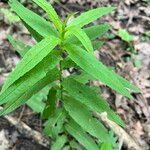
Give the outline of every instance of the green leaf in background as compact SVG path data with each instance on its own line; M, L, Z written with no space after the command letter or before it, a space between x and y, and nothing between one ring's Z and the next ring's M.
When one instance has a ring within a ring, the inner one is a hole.
M54 114L56 107L57 94L56 96L57 92L56 89L52 88L51 88L49 92L47 100L46 105L43 112L42 117L43 119L47 119L52 115Z
M31 11L23 6L23 5L16 0L9 0L9 4L10 6L13 10L21 19L22 20L29 26L34 30L40 34L40 35L44 37L48 37L52 35L53 36L57 36L57 34L56 29L55 31L51 24L41 17L32 11Z
M99 149L93 139L79 126L76 122L71 119L65 126L65 128L69 134L70 134L74 137L75 137L76 140L80 143L88 150L99 150Z
M68 28L72 26L76 26L81 28L82 27L85 25L86 25L105 15L106 15L111 12L116 8L112 7L101 7L99 8L93 9L83 13L72 21L68 26Z
M108 86L125 96L132 99L132 95L131 97L130 93L118 79L116 75L112 72L104 65L100 62L93 56L89 53L85 51L81 48L77 46L73 45L67 45L66 48L67 52L69 53L69 57L79 66L86 72L95 78L99 80Z
M54 114L49 118L45 125L44 131L43 131L45 135L49 136L53 139L56 139L57 138L59 133L61 133L65 117L66 117L66 115L63 109L56 109Z
M66 39L68 35L69 36L71 34L72 34L77 37L82 44L88 52L94 53L93 52L93 47L91 42L89 38L83 30L79 28L73 27L74 28L70 28L67 32L66 35Z
M47 99L47 97L49 90L49 86L47 86L45 87L40 91L31 97L26 103L33 111L38 113L42 113L45 107L45 103L42 101Z
M62 150L70 150L71 146L70 148L70 145L65 145L67 146L64 146Z
M80 74L73 74L66 78L69 79L70 78L79 82L83 84L85 84L89 82L90 80L94 80L94 78L90 75L83 71L82 70Z
M76 64L68 57L67 57L63 59L61 64L63 69L69 68L72 67L76 67Z
M21 92L24 94L22 94L16 99L11 99L11 101L8 101L4 107L3 110L0 111L0 116L5 115L11 112L20 106L26 103L28 99L30 99L31 98L33 94L35 94L45 87L46 86L57 79L58 77L58 71L59 70L55 69L47 73L47 76L42 79L34 84L35 85L31 86L33 87L28 89L26 85L23 89L26 88L26 91ZM18 97L18 92L21 93L20 91L17 91L12 94L14 96L15 93ZM19 83L21 81L20 79Z
M33 111L33 112L42 113L44 109L45 105L46 104L42 102L43 98L43 94L42 96L41 91L39 91L39 92L31 97L26 103Z
M30 33L33 38L38 42L40 42L44 37L41 35L35 30L31 27L24 21L21 19L21 20L23 24L27 29ZM46 36L45 35L45 37L46 37Z
M18 40L16 40L11 36L9 34L8 39L9 41L17 52L23 57L26 53L31 47L30 46L25 44Z
M66 110L73 119L76 122L87 132L93 136L97 138L102 142L107 142L111 143L107 129L95 118L92 117L92 114L87 107L78 101L77 101L74 99L70 97L65 96L63 101L64 105L64 106Z
M119 29L119 32L118 33L122 40L126 42L130 42L133 41L133 36L130 35L126 29Z
M19 22L20 20L20 18L13 13L11 11L9 8L1 8L0 11L4 16L4 17L7 21L9 24Z
M50 3L49 3L45 0L33 0L34 2L44 10L47 12L48 16L54 24L58 30L59 31L61 32L62 30L62 24L56 12Z
M63 84L64 90L66 90L68 92L69 96L73 97L76 100L82 103L88 107L91 111L102 113L103 112L107 112L108 116L108 118L120 125L124 127L124 125L123 121L120 119L121 118L114 113L113 113L108 104L102 97L100 97L99 93L98 93L93 89L94 88L83 84L76 81L72 78L69 78L64 80L62 86Z
M52 145L51 150L62 150L62 149L64 145L67 141L67 136L63 135L61 136L59 136L56 140L56 142Z
M104 42L99 41L95 41L91 44L93 44L94 50L97 50L101 48L104 44Z
M37 64L53 50L58 43L60 41L57 38L54 37L48 38L42 40L41 42L34 46L28 51L20 62L19 65L18 63L15 69L9 76L3 87L2 91L4 91L12 84L26 73L36 66Z

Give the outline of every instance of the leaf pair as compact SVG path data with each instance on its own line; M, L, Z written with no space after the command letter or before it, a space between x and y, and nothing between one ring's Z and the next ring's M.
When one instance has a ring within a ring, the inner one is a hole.
M42 59L48 55L56 46L59 42L59 40L57 38L53 37L44 39L39 43L30 49L23 58L20 63L16 66L15 70L11 73L3 87L3 91L4 91L12 84L20 78L26 73L35 67L38 63L42 61Z
M112 111L107 103L103 98L99 96L99 92L98 94L93 88L78 82L79 81L76 81L72 78L68 78L64 80L63 83L64 90L66 90L70 97L72 97L76 100L85 105L92 111L95 112L100 112L98 113L107 112L108 114L108 118L112 120L118 124L122 126L124 126L124 124L120 118L116 115Z
M132 97L130 94L130 92L132 91L136 91L137 93L138 89L136 87L132 86L130 86L131 84L127 81L126 80L121 78L121 76L118 80L118 75L117 75L100 62L93 56L89 53L85 51L81 48L77 46L73 45L66 45L66 49L68 53L70 58L80 67L86 72L92 76L96 79L100 80L102 82L118 92L127 97L132 99ZM127 89L132 90L131 91L127 91L129 90Z
M18 107L22 104L26 102L32 95L40 90L58 78L58 70L56 69L54 69L56 65L59 61L60 59L60 55L58 55L58 53L54 51L51 55L49 55L45 58L35 67L18 80L16 81L4 91L0 93L0 104L2 104L7 103L3 110L0 112L1 116L2 114L6 114L10 112ZM49 62L52 61L52 62L49 66Z

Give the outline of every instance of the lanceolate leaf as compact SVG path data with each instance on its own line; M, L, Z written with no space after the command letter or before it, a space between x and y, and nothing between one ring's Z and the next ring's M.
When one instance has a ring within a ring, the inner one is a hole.
M76 18L72 21L68 27L68 28L72 26L83 27L83 26L88 24L101 17L105 15L106 15L114 10L114 7L101 7L99 8L93 9L81 14L81 15Z
M35 83L35 84L31 86L33 87L27 87L27 85L25 86L26 90L25 91L23 87L22 89L24 90L20 91L21 90L20 88L18 92L17 89L13 94L11 93L13 97L15 93L17 95L15 99L12 98L10 102L9 100L4 107L4 109L0 111L0 115L5 115L11 112L17 108L22 105L30 98L31 98L32 95L37 93L38 92L46 86L58 78L58 70L54 69L56 70L51 70L51 71L47 73L47 76L43 78L39 81ZM22 82L22 80L18 81L21 82ZM37 77L35 76L34 76L35 78Z
M99 139L102 142L107 142L111 143L107 129L95 118L92 117L92 114L85 105L84 105L70 97L65 97L63 101L64 105L64 106L66 110L73 119L76 122L87 132Z
M85 28L83 28L84 31L90 39L91 40L95 40L97 38L102 36L109 30L110 26L107 24L101 24L103 25L98 25ZM79 46L81 42L74 36L72 36L68 37L65 41L67 43L78 44Z
M52 7L50 3L49 3L45 0L33 0L36 4L40 6L42 9L46 11L49 17L59 31L61 32L62 28L62 24L56 12L53 7Z
M140 93L140 90L135 86L128 81L124 78L120 76L117 74L116 74L120 82L128 89L132 92Z
M86 50L93 53L93 47L91 42L89 38L84 31L80 28L72 27L74 28L71 28L67 31L66 36L66 37L70 35L71 34L77 37L81 43L82 43Z
M124 127L124 124L122 120L114 113L113 113L108 104L107 101L106 101L101 97L100 96L94 89L88 86L83 84L76 81L72 78L68 78L64 80L63 83L64 90L66 90L71 97L87 106L92 111L101 113L103 112L107 112L108 116L108 118L112 120L118 124Z
M91 40L95 40L95 39L100 37L104 35L110 28L110 25L106 24L101 24L103 25L97 25L86 28L84 28L84 30L90 39Z
M62 150L62 149L64 145L67 141L67 137L64 135L60 136L56 139L56 142L52 145L51 150Z
M117 76L104 65L100 62L93 56L89 53L85 51L81 48L77 46L73 45L67 45L66 47L68 54L69 52L69 57L78 65L86 72L110 87L123 95L129 98L133 98L132 97L130 94L130 93L122 83L118 80Z
M51 88L49 92L47 100L46 105L43 112L42 117L43 119L47 119L54 114L56 108L56 104L57 96L56 97L57 91L53 88Z
M13 10L13 12L14 10L21 19L22 20L34 30L44 37L47 37L53 35L53 36L57 36L57 33L51 25L51 24L44 19L33 12L26 8L20 3L16 0L9 0L9 4Z
M103 46L104 42L99 41L95 41L91 44L93 44L94 50L98 50L99 49Z
M6 90L0 94L0 104L1 104L5 103L14 99L16 99L27 90L30 88L32 88L33 85L45 77L49 71L55 67L61 58L60 59L59 53L56 53L55 51L50 55L49 55L40 62L37 66L27 73L13 84Z
M5 90L12 84L26 73L36 66L39 62L51 52L58 43L59 42L57 38L53 37L49 38L47 38L43 40L39 43L31 48L25 55L21 61L16 67L14 71L9 75L8 79L3 87L3 91Z
M99 150L99 149L93 139L79 126L76 122L71 119L65 126L65 128L69 134L70 134L74 137L75 137L77 141L83 145L87 150Z

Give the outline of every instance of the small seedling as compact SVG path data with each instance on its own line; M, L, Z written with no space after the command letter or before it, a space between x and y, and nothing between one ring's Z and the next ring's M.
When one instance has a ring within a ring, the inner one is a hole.
M131 57L128 59L132 61L135 66L136 67L140 69L141 67L141 62L142 61L138 60L137 55L137 51L135 50L132 41L133 43L133 36L129 34L127 30L123 29L120 29L118 34L123 41L127 43L127 47L129 47L127 49L130 53L131 51Z
M22 60L10 74L2 89L0 96L0 104L4 109L0 111L0 115L6 115L25 103L31 107L35 111L41 113L41 117L46 121L44 131L45 134L51 138L52 141L51 150L70 149L86 149L91 150L106 149L113 149L117 148L116 138L103 124L99 119L94 116L94 112L101 113L106 112L108 118L124 128L124 123L110 108L106 100L100 96L97 88L91 86L87 83L92 80L98 80L117 92L131 99L132 99L131 92L140 92L137 88L126 80L112 71L94 57L93 43L95 43L96 39L108 31L109 25L106 24L93 26L86 28L84 26L105 15L113 11L114 7L103 7L91 10L81 14L70 22L69 17L65 20L61 21L53 7L49 3L44 0L32 0L46 12L50 20L48 21L26 8L16 0L9 0L9 4L14 12L17 14L25 26L38 43L31 47L21 42L14 39L10 36L9 39L12 44L20 54L22 56ZM64 69L72 67L76 68L78 72L66 77L64 74Z

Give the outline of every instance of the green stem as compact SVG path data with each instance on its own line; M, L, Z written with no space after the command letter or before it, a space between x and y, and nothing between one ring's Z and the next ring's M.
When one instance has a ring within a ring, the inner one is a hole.
M63 60L60 60L59 64L60 70L60 74L59 78L60 84L60 100L63 100L63 85L62 87L63 76L62 71L63 73L62 62ZM64 52L63 47L64 43L65 29L65 24L62 28L62 31L60 35L61 42L60 45L60 50L62 56L63 54L63 50ZM63 59L63 55L62 58Z
M61 59L59 63L60 69L60 75L59 79L60 83L60 99L63 100L63 88L62 84L63 78L62 72L63 70L62 65L62 61Z

